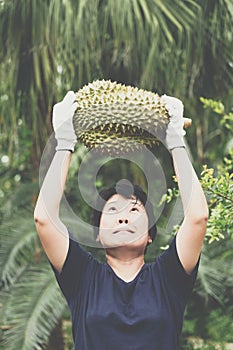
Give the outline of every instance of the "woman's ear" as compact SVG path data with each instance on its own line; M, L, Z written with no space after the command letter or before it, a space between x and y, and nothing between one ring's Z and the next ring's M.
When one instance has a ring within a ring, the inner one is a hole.
M148 244L151 244L153 240L152 240L151 236L148 236Z

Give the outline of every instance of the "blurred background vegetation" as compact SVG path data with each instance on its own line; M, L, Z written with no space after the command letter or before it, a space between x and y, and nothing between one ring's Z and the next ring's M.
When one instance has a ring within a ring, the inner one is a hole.
M52 132L51 121L51 112L53 104L60 100L69 89L77 90L85 84L95 79L109 79L178 97L184 102L186 115L193 119L193 124L188 133L187 140L196 170L208 197L210 208L210 218L197 283L186 312L182 341L182 349L229 349L233 339L232 305L233 265L233 236L233 114L232 109L233 79L233 0L184 0L4 0L0 0L0 6L0 229L0 349L15 350L47 349L52 350L72 349L71 328L66 304L58 288L37 237L33 221L33 209L39 189L38 175L41 157L47 141ZM155 154L161 160L170 190L163 198L166 202L157 240L148 250L146 260L152 260L170 240L171 234L163 234L166 217L171 212L176 192L170 158L163 149L154 149ZM101 168L96 187L107 186L123 177L145 186L145 179L134 163L118 159ZM66 195L73 208L88 222L91 209L85 205L77 188L77 176L80 163L86 151L80 144L75 154L67 187ZM91 250L101 260L104 256L99 249Z

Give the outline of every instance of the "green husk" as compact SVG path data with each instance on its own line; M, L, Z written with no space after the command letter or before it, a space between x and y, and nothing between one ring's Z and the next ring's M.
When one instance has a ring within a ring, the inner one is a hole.
M144 146L151 147L159 142L154 134L164 132L169 121L169 115L165 107L160 101L160 96L156 93L110 81L111 80L96 80L80 89L76 94L76 100L78 103L78 107L74 115L74 129L79 140L85 144L88 148L96 150L101 153L112 156L119 155L142 149Z

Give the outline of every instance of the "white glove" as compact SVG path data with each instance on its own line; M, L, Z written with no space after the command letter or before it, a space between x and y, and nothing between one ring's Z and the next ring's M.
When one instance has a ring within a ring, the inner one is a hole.
M169 150L171 150L178 147L185 147L185 144L184 137L186 133L184 129L183 130L185 118L184 120L183 115L184 107L182 101L174 97L164 95L161 97L161 101L165 106L171 118L167 127L165 141L167 146Z
M74 129L73 124L73 116L78 104L75 101L75 94L73 91L69 91L61 102L57 103L53 108L53 113L52 122L57 142L56 150L69 150L73 152L77 139Z

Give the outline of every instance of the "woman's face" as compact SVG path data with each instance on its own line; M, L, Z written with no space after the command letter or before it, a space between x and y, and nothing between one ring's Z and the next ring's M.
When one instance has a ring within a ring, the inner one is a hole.
M114 194L106 203L102 211L100 222L98 239L104 248L112 248L130 245L133 246L141 245L146 247L147 243L151 240L148 231L148 217L144 205L133 196L130 198L126 198L118 194Z

